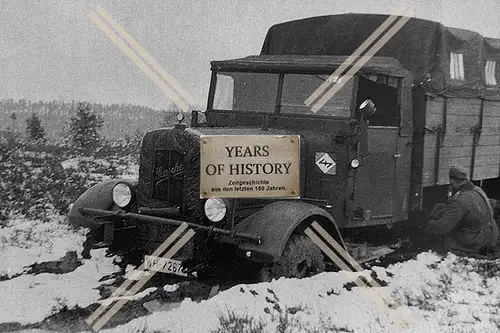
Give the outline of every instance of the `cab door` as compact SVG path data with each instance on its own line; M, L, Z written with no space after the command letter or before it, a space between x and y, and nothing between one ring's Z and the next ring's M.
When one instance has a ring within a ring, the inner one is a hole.
M394 209L393 205L394 201L396 174L396 163L399 156L397 152L399 131L399 127L379 126L368 126L368 131L369 155L363 158L362 165L356 170L354 194L354 201L356 205L369 212L372 219L392 219Z
M358 106L366 99L371 99L377 108L376 112L368 118L368 139L369 155L363 157L362 163L355 173L353 200L355 205L364 211L364 217L356 221L355 225L364 224L390 223L400 218L401 205L407 198L402 201L397 198L405 191L400 191L396 183L402 169L409 167L401 164L401 157L404 156L406 161L408 148L406 144L408 138L400 137L400 104L401 92L399 83L391 84L386 76L384 82L380 82L380 75L374 79L359 76L359 81L356 101Z

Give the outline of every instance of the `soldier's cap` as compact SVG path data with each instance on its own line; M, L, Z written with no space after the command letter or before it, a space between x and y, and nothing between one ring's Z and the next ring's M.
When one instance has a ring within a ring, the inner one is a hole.
M449 173L449 177L452 178L460 180L468 180L468 176L467 175L468 173L466 169L462 167L456 166L452 167L451 166Z

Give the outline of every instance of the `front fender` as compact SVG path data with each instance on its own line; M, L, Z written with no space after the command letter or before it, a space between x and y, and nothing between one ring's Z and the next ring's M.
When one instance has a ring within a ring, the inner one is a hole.
M282 254L288 240L294 231L302 232L308 226L301 223L315 220L332 235L334 239L341 240L341 236L333 217L328 212L321 208L311 204L300 201L277 201L266 206L239 223L235 227L236 231L260 235L262 238L262 243L258 245L247 243L239 244L239 254L244 255L250 250L252 254L250 260L255 262L266 263L278 261Z
M92 218L82 215L79 210L82 207L86 207L98 209L109 210L113 207L114 203L112 197L112 191L114 186L119 182L125 183L132 187L134 192L137 185L137 181L123 180L119 179L119 180L106 181L95 185L83 193L72 206L68 215L68 219L70 224L76 227L85 227L94 230L98 227Z

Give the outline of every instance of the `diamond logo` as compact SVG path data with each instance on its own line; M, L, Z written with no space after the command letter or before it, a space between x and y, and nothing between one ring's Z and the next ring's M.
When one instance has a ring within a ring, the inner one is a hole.
M328 153L316 153L316 159L315 157L316 162L316 166L325 174L335 175L336 173L336 164L334 160L332 159Z

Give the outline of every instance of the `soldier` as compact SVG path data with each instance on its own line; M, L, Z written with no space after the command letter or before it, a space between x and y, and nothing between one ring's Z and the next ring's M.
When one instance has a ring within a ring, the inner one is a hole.
M493 211L489 201L485 193L478 187L468 180L467 174L467 170L460 167L452 167L449 172L449 176L453 197L445 204L438 204L435 206L425 229L426 233L434 235L442 235L446 237L445 246L446 250L454 252L458 254L484 254L488 251L493 249L497 244L499 230L493 216Z

